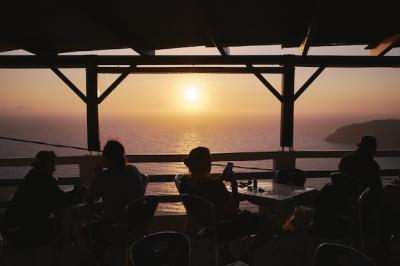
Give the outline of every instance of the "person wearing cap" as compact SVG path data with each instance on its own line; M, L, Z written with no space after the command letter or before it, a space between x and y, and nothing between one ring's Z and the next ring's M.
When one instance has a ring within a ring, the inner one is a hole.
M15 228L17 233L14 239L17 245L28 246L36 246L46 244L51 241L53 232L53 217L54 212L61 208L65 207L74 203L75 198L73 193L65 193L59 187L56 179L53 175L55 168L55 164L56 154L52 151L39 151L32 164L32 168L25 177L15 193L5 213L5 220L8 228Z
M382 182L380 176L380 167L378 163L374 160L374 155L377 149L377 139L373 136L363 136L360 141L357 145L358 147L356 151L348 154L344 156L341 160L339 164L339 171L346 174L350 175L356 178L359 182L361 190L363 190L368 187L373 195L381 192L382 188Z
M373 136L363 136L357 146L358 146L357 150L344 156L339 163L339 171L350 176L348 178L354 178L358 184L359 191L354 196L356 199L366 188L370 188L363 207L363 214L364 218L363 229L365 238L364 243L367 248L375 248L379 242L381 231L381 223L382 187L382 183L380 175L380 166L374 159L374 155L377 149L377 139Z
M125 209L126 205L137 199L144 196L148 180L146 176L140 172L135 166L127 164L124 146L119 142L115 140L109 140L105 145L103 151L103 164L106 169L94 177L89 190L89 202L98 198L102 198L104 212L103 217L103 222L110 224L123 224L125 220Z

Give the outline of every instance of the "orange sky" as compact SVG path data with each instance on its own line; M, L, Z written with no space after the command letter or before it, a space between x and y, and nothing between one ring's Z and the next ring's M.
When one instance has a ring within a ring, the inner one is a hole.
M100 106L100 114L203 114L207 113L220 114L254 113L259 114L277 114L281 111L279 101L252 75L225 75L205 74L153 75L138 74L129 76ZM296 114L331 114L358 113L400 116L399 104L400 100L400 69L376 69L326 69L296 103ZM57 76L48 70L0 70L0 114L85 114L85 104L73 94ZM277 46L271 47L253 47L231 48L231 54L298 54L298 49L288 49L282 50ZM312 48L309 54L340 54L364 55L368 53L361 47L337 47L335 48ZM218 54L215 48L195 47L191 48L157 51L157 55L168 54ZM80 89L85 87L83 70L62 70ZM302 68L296 70L296 88L299 88L315 69ZM198 89L198 100L194 102L185 101L185 90L189 85ZM99 83L102 92L118 75L100 75ZM264 75L280 92L281 75ZM128 50L122 51L103 51L96 54L109 54L134 53ZM395 49L388 54L400 56L400 49Z

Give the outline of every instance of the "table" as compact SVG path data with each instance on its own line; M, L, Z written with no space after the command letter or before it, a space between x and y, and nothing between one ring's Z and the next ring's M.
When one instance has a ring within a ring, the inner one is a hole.
M306 200L313 196L318 190L314 188L298 187L275 183L273 182L268 182L259 185L256 190L251 186L249 187L239 188L238 191L241 198L249 201L260 206L268 206L269 208L276 209L283 205L294 204L298 205L302 203Z
M60 241L66 243L78 243L82 242L83 238L82 231L82 226L85 224L90 224L94 209L100 207L102 203L101 199L92 203L84 202L79 202L61 209L56 212L57 229L61 235L58 237L61 237Z
M261 216L268 217L273 219L287 229L293 230L293 225L292 221L297 217L296 220L298 220L299 211L296 211L297 207L302 204L312 203L317 192L317 189L313 188L290 186L288 185L275 183L270 180L267 182L260 182L256 190L252 186L237 189L242 201L243 199L259 206L259 213ZM309 211L302 210L300 216L309 219Z

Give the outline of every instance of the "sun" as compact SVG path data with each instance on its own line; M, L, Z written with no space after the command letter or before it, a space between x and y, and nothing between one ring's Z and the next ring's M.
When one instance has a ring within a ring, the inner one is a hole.
M194 103L199 101L199 98L200 96L198 88L192 85L188 85L184 90L184 98L186 102L190 103Z

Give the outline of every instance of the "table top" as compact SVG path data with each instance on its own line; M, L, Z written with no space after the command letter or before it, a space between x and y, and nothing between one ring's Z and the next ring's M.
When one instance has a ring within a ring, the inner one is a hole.
M255 189L251 186L249 187L239 188L238 192L242 200L246 200L261 207L269 209L278 210L284 208L288 206L304 204L302 203L312 200L312 196L318 191L314 188L304 187L298 187L275 183L271 181L273 180L264 181L259 182L257 189ZM230 191L231 189L229 186L228 188Z
M317 191L315 188L311 188L291 186L287 185L270 182L266 182L260 185L255 190L252 186L245 188L239 188L238 191L240 195L251 196L263 198L267 198L273 200L280 201L285 200L289 200L298 196L304 194Z

